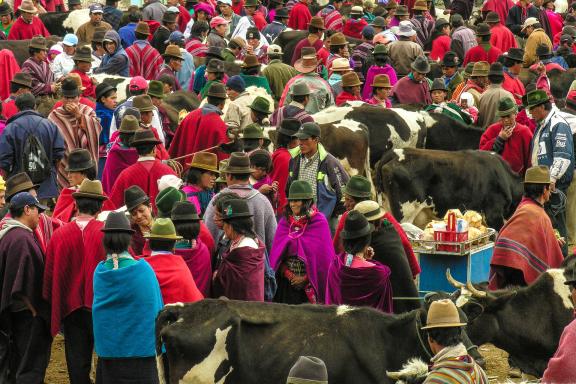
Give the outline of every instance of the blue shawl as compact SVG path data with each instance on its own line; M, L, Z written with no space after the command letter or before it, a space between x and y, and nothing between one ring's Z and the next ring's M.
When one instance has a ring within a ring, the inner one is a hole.
M109 140L109 134L111 122L114 115L114 110L108 108L104 106L105 105L97 101L96 106L96 114L99 119L101 124L102 130L99 137L99 144L104 145L108 144Z

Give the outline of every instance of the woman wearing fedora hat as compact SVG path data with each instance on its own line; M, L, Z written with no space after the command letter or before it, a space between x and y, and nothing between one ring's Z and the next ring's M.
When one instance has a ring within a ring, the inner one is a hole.
M120 212L111 212L101 230L104 234L102 240L106 254L106 260L99 263L94 273L94 298L92 312L95 351L98 357L96 372L96 382L100 384L118 384L135 382L146 384L158 384L158 376L155 357L155 318L163 306L160 287L154 271L144 259L136 260L128 252L133 231L124 213Z
M348 215L341 235L345 252L338 255L333 260L330 266L326 286L326 304L362 306L372 307L387 313L392 313L392 290L390 280L391 271L389 267L372 260L374 253L370 246L371 236L374 228L360 212L353 210Z
M317 241L317 239L330 239L330 231L327 220L316 208L313 204L313 196L312 187L308 182L298 180L291 183L288 198L288 202L283 215L279 222L270 254L270 265L276 272L276 279L279 285L273 301L289 304L316 303L324 303L327 275L330 263L335 256L332 244L328 241Z
M221 214L222 226L225 235L230 241L228 249L224 251L221 263L214 274L213 283L213 297L225 296L229 299L251 301L264 301L264 272L265 246L258 238L254 231L254 223L246 199L233 199L228 201L223 205Z
M214 195L214 187L216 178L219 176L218 165L218 159L215 154L207 152L197 152L194 155L187 171L185 180L186 184L182 189L186 194L187 199L195 205L197 212L202 216Z
M373 86L377 76L386 75L388 78L389 87L393 87L397 81L397 75L395 69L392 67L390 58L388 54L388 46L381 44L376 44L373 51L374 62L367 71L365 83L362 92L362 97L364 100L368 100L374 95ZM380 81L378 82L382 84L384 82ZM379 79L383 79L381 76Z
M362 101L360 94L361 87L362 83L359 78L356 72L349 72L342 75L342 91L337 96L335 101L337 106L341 106L345 104L350 101Z

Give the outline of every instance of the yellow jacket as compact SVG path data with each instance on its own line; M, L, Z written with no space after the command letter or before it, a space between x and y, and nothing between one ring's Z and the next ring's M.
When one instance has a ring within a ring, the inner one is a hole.
M527 67L535 63L539 60L536 54L536 49L540 44L544 44L548 46L552 53L553 47L552 42L545 32L542 28L537 28L531 33L526 42L524 50L524 66Z

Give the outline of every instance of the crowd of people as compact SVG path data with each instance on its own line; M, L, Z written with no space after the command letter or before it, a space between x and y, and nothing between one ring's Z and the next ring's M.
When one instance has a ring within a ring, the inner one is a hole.
M445 0L444 16L437 13L432 0L332 1L323 8L307 0L185 0L148 0L142 9L119 10L117 0L89 4L89 21L54 42L37 13L83 9L80 0L18 0L0 3L0 39L26 40L29 57L19 66L10 52L0 58L9 64L1 76L0 165L0 382L43 384L53 338L63 333L70 383L90 383L93 350L97 354L96 383L158 383L154 321L163 305L223 297L234 300L367 306L390 314L408 310L392 296L409 282L412 296L419 295L412 281L421 271L403 227L374 200L372 181L360 175L351 176L323 142L330 139L313 116L329 107L363 102L379 108L413 104L432 114L445 114L457 124L475 125L484 131L478 149L499 154L524 181L524 198L496 241L489 288L529 285L547 268L559 267L567 253L566 195L573 179L575 162L572 135L576 128L576 83L561 101L553 96L553 82L576 63L576 4L564 14L555 13L554 0L487 0L481 9L482 19L475 27L468 24L474 2L467 0ZM435 302L428 313L428 342L435 355L426 382L487 383L486 375L461 345L460 319L451 301ZM300 357L286 382L328 383L326 366L316 357ZM173 95L193 96L200 105L186 115L167 101ZM129 78L126 100L119 100L118 86L97 80L98 73ZM560 367L570 354L560 350L554 364ZM524 75L533 79L526 88L520 77ZM555 383L554 366L546 378ZM285 30L293 41L285 42L281 35Z

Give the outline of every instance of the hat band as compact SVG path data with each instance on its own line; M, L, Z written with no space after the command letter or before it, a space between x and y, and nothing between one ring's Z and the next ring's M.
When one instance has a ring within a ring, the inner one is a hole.
M376 216L382 213L380 206L379 208L372 211L367 212L363 214L368 220L370 218Z

